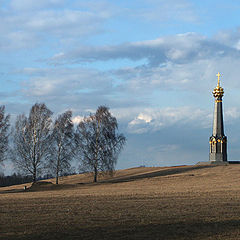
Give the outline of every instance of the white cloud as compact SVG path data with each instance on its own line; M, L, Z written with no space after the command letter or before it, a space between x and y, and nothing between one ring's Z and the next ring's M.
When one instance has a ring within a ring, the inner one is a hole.
M163 128L180 121L184 123L194 124L200 116L204 116L201 122L201 127L206 127L211 124L212 114L203 109L213 110L209 106L211 100L213 100L211 92L215 86L217 81L216 74L219 70L222 74L221 80L226 91L226 97L229 102L234 102L237 108L239 96L230 93L232 88L236 89L240 88L240 84L236 76L239 63L239 59L236 54L232 57L230 53L222 57L217 58L208 54L204 57L189 59L184 56L185 60L180 63L174 60L165 62L157 66L147 65L140 65L136 67L128 67L110 71L99 71L95 69L81 68L69 68L60 66L40 69L36 68L26 68L21 72L29 77L22 87L23 96L30 100L35 99L49 102L53 105L62 106L69 106L75 108L90 108L95 109L100 105L106 105L110 107L116 116L120 118L122 122L128 122L128 130L131 132L140 132L155 131ZM184 45L189 45L193 41L194 47L199 45L201 41L197 34L183 34L180 41L178 35L175 37ZM133 46L139 46L149 48L152 46L158 48L160 44L166 44L167 40L163 38L156 40L133 43ZM231 119L239 113L232 111L226 113L226 119ZM159 110L150 110L142 111L139 107L144 108L155 108ZM211 49L212 43L208 46L213 53L215 47ZM176 110L173 108L164 108L167 106L175 106ZM200 37L203 41L208 42L205 37ZM185 43L185 38L190 39L190 42ZM197 37L195 43L191 38ZM173 46L174 44L169 41L169 45ZM131 52L132 54L139 49L136 49ZM123 54L128 54L127 49ZM120 51L116 45L117 52ZM91 51L87 49L88 55ZM114 84L115 80L119 84ZM94 49L98 51L99 47ZM181 106L189 106L184 108Z
M148 115L140 113L137 118L140 120L142 120L146 122L146 123L150 123L152 121L152 117Z
M159 109L153 108L145 109L141 112L140 112L136 118L129 122L128 126L128 130L133 133L141 133L158 131L161 129L175 125L180 126L188 124L192 126L197 126L200 128L208 128L211 122L212 115L207 111L200 109L193 108L187 107L181 107L177 108L167 108Z
M135 15L140 17L141 19L143 18L148 21L153 21L164 22L170 19L173 21L194 22L198 21L198 17L191 3L191 2L184 0L170 0L166 1L162 0L145 0L141 2L143 2L144 6L139 8L134 11Z
M138 42L127 43L114 46L104 46L96 47L82 46L71 51L55 55L51 60L56 63L67 62L78 62L80 63L86 61L90 62L95 61L106 61L116 59L128 59L134 61L145 59L147 60L150 66L158 66L170 62L178 64L185 64L193 61L219 58L230 56L233 57L240 58L240 52L236 47L236 45L230 45L213 38L209 39L205 36L194 33L187 33L183 34L179 34L171 36L163 37L153 40Z
M47 42L54 41L56 47L56 43L62 44L71 42L73 44L88 36L98 34L104 30L103 23L111 16L110 9L106 8L98 11L91 10L90 8L73 8L69 1L61 0L43 0L39 1L31 0L11 0L9 5L7 5L6 9L0 12L0 33L2 37L0 43L0 48L5 50L14 49L21 49L34 47L43 45ZM10 40L10 47L9 44L9 38Z
M76 125L80 123L84 118L85 117L79 116L75 116L74 118L73 116L72 122Z
M46 32L49 34L58 36L62 38L67 37L74 37L72 36L80 37L87 34L96 32L99 24L104 18L91 12L78 10L67 10L67 9L59 12L55 11L41 11L36 14L32 15L30 19L22 27L30 31L32 30L42 32Z
M46 97L50 95L60 96L77 93L89 93L93 91L97 91L106 89L111 87L112 82L111 78L104 73L97 70L92 69L76 68L62 68L50 69L46 68L44 69L30 68L26 68L21 72L29 75L29 80L24 82L23 89L24 93L29 96L39 96Z
M225 117L226 121L230 121L232 120L239 119L240 117L240 109L236 107L232 107L230 108L225 111Z
M127 131L131 133L139 134L156 132L163 129L175 126L181 128L193 128L198 130L210 128L212 126L213 116L213 109L206 109L194 107L184 106L186 107L178 107L156 108L148 108L140 109L142 108L124 109L120 109L120 112L116 109L111 110L116 117L120 119L121 122L125 121L128 122ZM227 125L235 124L239 121L240 117L240 108L234 107L227 109L224 113L224 118ZM118 114L114 114L114 113L118 111Z
M56 68L25 68L22 70L18 70L14 71L14 75L19 74L23 75L25 80L21 82L20 90L18 92L18 97L28 103L39 102L45 102L55 113L63 111L67 109L75 109L75 114L78 114L85 110L89 113L89 109L95 109L100 105L106 105L110 107L121 105L124 101L128 103L128 99L122 99L118 100L115 96L116 90L113 86L112 82L113 82L112 78L105 72L99 71L95 69L77 68Z
M212 37L216 40L216 41L221 43L222 44L227 45L227 46L235 48L239 50L239 45L240 33L240 29L239 27L233 30L222 30L220 31Z
M63 4L67 1L65 0L42 0L38 1L34 0L11 0L10 5L11 8L18 11L34 10L38 10L43 8L54 7L63 6Z

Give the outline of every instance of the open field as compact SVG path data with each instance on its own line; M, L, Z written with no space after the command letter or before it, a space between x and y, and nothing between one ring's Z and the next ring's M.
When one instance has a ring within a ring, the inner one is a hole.
M23 185L0 188L0 240L15 239L23 240L28 239L64 239L68 240L73 239L146 239L240 239L240 165L230 165L228 166L187 166L167 168L137 168L118 171L113 178L101 179L101 183L91 184L92 176L86 175L76 175L63 178L58 186L51 184L39 186L23 192Z

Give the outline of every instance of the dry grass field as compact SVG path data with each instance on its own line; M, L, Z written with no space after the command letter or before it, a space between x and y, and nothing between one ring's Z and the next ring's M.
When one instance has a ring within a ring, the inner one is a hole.
M112 239L138 239L142 240L161 239L240 239L240 165L230 165L226 166L191 166L156 168L137 168L117 171L113 178L102 179L98 184L89 183L93 177L86 174L64 177L58 186L51 184L40 184L23 192L23 185L0 188L0 240L17 239L21 240L30 239L34 240L43 239L62 239L66 240L77 239L89 240Z

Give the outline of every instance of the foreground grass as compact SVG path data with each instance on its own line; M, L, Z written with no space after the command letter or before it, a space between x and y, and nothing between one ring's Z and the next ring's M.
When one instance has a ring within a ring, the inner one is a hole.
M103 183L95 184L86 184L90 176L76 176L65 178L60 186L55 187L34 189L34 191L18 192L13 190L18 188L0 188L0 239L82 239L240 239L240 177L240 166L229 165L206 168L194 169L190 167L174 168L150 168L132 169L118 172L114 181L110 179Z

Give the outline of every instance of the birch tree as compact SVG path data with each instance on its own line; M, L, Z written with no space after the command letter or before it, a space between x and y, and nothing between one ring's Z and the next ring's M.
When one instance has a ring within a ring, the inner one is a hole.
M31 109L28 118L23 114L18 116L15 123L15 127L13 131L13 147L12 152L13 160L17 168L21 171L28 174L32 174L32 179L35 184L38 176L43 168L45 160L49 157L50 145L50 130L52 121L51 118L52 112L48 109L44 103L36 103Z
M59 175L65 171L69 171L71 167L71 161L74 155L75 150L74 139L74 126L71 119L72 117L72 113L71 111L67 111L62 114L58 116L54 123L51 140L51 147L50 160L49 165L54 174L56 178L56 184L58 184L59 180Z
M6 157L6 153L8 149L8 130L10 125L9 121L10 117L10 115L5 115L5 106L0 106L0 164L4 161Z
M80 151L80 157L81 163L84 168L89 170L94 173L94 182L97 182L98 175L99 171L106 172L110 172L114 171L118 156L124 145L126 141L126 139L123 134L118 134L118 124L116 118L112 116L107 107L103 106L99 106L95 114L85 118L81 121L77 127L77 141Z

